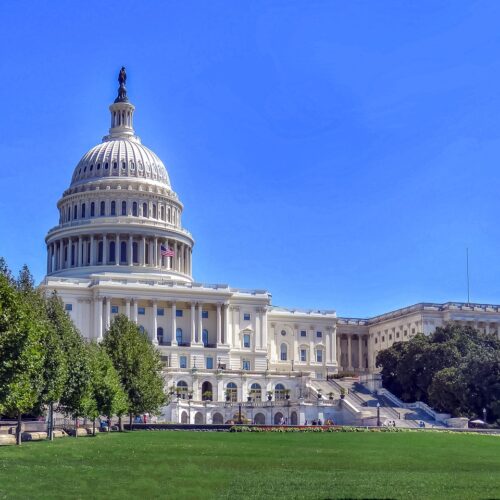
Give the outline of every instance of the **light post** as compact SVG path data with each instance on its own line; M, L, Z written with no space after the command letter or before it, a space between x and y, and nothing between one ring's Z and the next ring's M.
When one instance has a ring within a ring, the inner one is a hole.
M377 402L377 425L379 428L381 424L380 419L380 404L381 403Z
M241 409L242 407L241 402L239 402L238 407L238 424L242 425L242 414Z
M482 413L483 411L483 420L485 424L487 423L486 418L487 420L487 412L486 408L483 408Z

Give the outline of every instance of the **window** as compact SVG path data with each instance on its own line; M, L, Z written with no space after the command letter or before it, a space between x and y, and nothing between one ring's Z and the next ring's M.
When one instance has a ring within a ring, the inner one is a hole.
M287 359L287 344L282 343L280 347L280 360L282 361L286 361Z
M178 344L181 344L183 341L183 332L181 328L177 328L176 331L176 340Z
M375 344L379 343L378 342L378 340L376 337L375 339Z
M407 330L404 330L404 336L407 336Z
M396 338L399 338L400 337L400 333L398 331L396 334Z
M208 345L208 331L207 329L203 329L202 332L202 342L205 347Z
M306 337L307 336L307 332L305 330L301 330L300 332L300 336L302 337Z
M176 317L183 317L183 310L177 309L176 310Z
M281 334L282 336L286 336L286 331L285 330L281 330Z
M243 337L243 347L248 348L250 348L251 347L250 342L250 335L248 334L244 334Z
M153 207L152 214L153 218L156 219L157 219L157 208L156 204L153 204L152 209Z
M116 215L116 203L117 202L113 201L111 203L111 215Z
M412 328L412 334L415 334L415 328Z
M318 338L322 338L322 333L321 331L317 331L316 333L316 337Z
M157 308L157 316L164 316L164 308Z
M179 359L179 367L182 368L187 368L187 356L180 356Z
M284 400L285 398L285 388L283 384L280 383L275 386L275 400Z
M101 263L103 262L103 241L99 241L98 246L98 262Z
M244 321L250 321L250 314L248 313L244 313Z
M385 340L385 336L382 336L382 337L381 341L384 342Z
M137 242L133 242L132 245L132 259L134 264L138 264L138 244Z
M77 207L75 204L73 211L73 219L77 219Z
M232 402L236 402L237 400L237 385L233 382L231 382L227 384L226 389L226 399L227 399Z
M206 360L206 369L213 369L213 357L207 357Z
M126 201L122 201L121 208L121 215L123 216L127 215L127 205Z
M95 216L95 203L93 202L91 202L90 211L90 216L93 217Z
M111 309L111 313L114 314L118 314L119 310L119 306L114 305L114 307L112 304Z
M143 217L148 217L148 208L147 203L143 203L142 208L142 213Z
M72 304L68 303L69 304L65 304L65 310L68 311L72 311Z
M109 258L110 262L115 262L115 246L116 246L114 241L112 241L111 243L110 241L109 254Z
M256 383L253 383L250 388L250 396L252 397L253 401L261 401L262 397L262 390L260 385Z
M161 206L160 211L161 220L165 221L165 211L164 206Z
M105 202L103 201L101 201L100 206L100 216L104 216L105 214Z
M138 307L138 314L141 315L145 315L145 307Z
M316 350L316 362L321 363L323 362L323 351L321 349L317 349L319 350Z
M157 340L159 344L163 344L163 339L164 331L162 327L158 327L157 330Z
M204 319L208 319L208 311L203 310L202 313L202 318Z
M176 389L178 397L182 399L186 399L188 392L188 386L186 382L184 381L179 381L177 384L177 389ZM186 358L185 355L184 358ZM187 359L183 360L186 361L186 360Z
M389 335L389 340L392 340L392 334Z
M120 245L120 262L126 263L127 261L127 245L125 241L122 241Z
M300 361L303 362L307 362L307 350L305 349L300 349Z
M250 362L251 361L243 359L245 360L242 360L242 369L248 371L250 370Z
M137 202L133 202L132 209L132 214L133 216L137 216L138 214L138 207Z
M84 202L81 207L81 218L85 218L86 216L86 206Z

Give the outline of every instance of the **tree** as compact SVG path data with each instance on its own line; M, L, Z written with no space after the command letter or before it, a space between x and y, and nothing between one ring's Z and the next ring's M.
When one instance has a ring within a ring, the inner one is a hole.
M95 343L90 343L87 347L89 351L91 378L92 403L90 406L88 414L94 418L94 429L93 433L95 434L95 418L100 415L106 415L110 420L113 415L123 415L128 409L127 398L121 385L119 376L111 360L103 346Z
M111 359L120 377L121 383L127 397L127 405L131 426L133 415L147 412L155 414L166 401L163 389L162 363L158 351L149 341L146 334L141 332L136 324L128 319L125 315L118 315L112 323L108 331L104 333L103 345Z
M33 409L40 397L43 383L42 371L45 355L43 340L47 334L48 323L37 317L36 312L18 291L13 287L5 273L0 273L0 360L0 405L4 413L17 417L16 441L20 446L22 430L22 414Z

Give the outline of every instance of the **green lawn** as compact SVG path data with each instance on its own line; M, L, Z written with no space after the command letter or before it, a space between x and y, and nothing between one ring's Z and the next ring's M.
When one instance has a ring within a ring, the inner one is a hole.
M64 438L52 442L25 443L22 447L0 447L0 498L215 498L324 498L500 498L500 437L491 436L429 433L380 433L268 434L240 433L150 432L144 431L82 438Z

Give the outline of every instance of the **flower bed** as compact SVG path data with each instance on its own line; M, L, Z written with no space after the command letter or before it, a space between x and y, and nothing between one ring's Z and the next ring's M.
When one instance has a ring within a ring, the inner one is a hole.
M329 426L324 425L320 426L234 426L230 428L230 432L277 432L282 433L313 432L317 433L324 432L403 432L403 429L390 427L372 428L362 427L340 426Z

